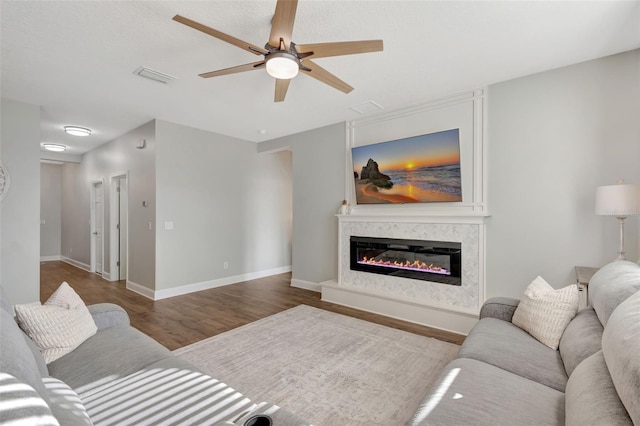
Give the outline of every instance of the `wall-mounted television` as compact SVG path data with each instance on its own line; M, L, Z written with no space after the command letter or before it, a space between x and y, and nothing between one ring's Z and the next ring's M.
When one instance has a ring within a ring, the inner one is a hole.
M460 163L460 151L459 128L444 131L351 148L356 199L356 204L396 204L413 203L462 202Z

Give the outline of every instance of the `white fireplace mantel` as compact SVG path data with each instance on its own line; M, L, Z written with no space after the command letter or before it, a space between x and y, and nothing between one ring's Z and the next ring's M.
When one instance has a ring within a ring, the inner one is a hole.
M431 213L428 215L410 215L388 214L335 214L340 222L366 222L389 223L439 223L443 224L447 223L452 224L483 224L485 219L490 214L484 213L469 213L454 215L445 213L441 214L435 214Z
M486 90L480 89L347 123L345 178L345 200L352 205L351 214L339 214L338 263L338 280L321 283L323 300L353 307L417 323L465 334L476 324L480 308L485 299L485 221L489 211L486 199L486 153L484 129ZM355 205L355 194L353 172L350 154L353 147L443 130L457 127L460 131L461 168L463 201L458 203L439 203L392 205ZM358 236L459 242L462 246L462 273L460 286L451 285L351 270L349 249L351 235Z

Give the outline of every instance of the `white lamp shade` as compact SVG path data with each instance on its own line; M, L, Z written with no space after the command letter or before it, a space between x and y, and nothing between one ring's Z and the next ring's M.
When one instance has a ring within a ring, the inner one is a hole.
M618 185L601 186L597 188L596 194L595 213L598 215L621 216L640 215L640 185L630 184L616 184Z

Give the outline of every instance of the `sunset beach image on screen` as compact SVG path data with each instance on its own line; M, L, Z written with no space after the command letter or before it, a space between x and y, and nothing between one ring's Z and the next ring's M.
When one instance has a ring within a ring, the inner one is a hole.
M459 128L445 131L427 134L352 148L353 171L357 204L392 204L413 203L458 202L462 201L460 159Z

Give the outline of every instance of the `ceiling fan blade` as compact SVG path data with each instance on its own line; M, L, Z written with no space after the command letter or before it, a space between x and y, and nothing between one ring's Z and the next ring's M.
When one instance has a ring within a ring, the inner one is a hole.
M311 56L315 59L318 58L336 56L356 54L381 51L383 50L383 40L366 40L364 41L358 41L340 42L328 43L306 44L304 45L296 44L296 49L299 54L313 52Z
M280 45L280 39L283 39L286 51L288 50L290 45L294 23L298 0L278 0L273 18L271 31L268 44L279 49Z
M265 61L260 61L252 63L237 66L210 72L199 74L200 77L207 78L225 75L243 72L263 68L265 64Z
M275 93L274 98L274 102L280 102L284 101L291 79L276 79Z
M174 15L173 20L188 26L209 35L231 44L256 55L265 54L269 52L263 48L244 41L219 31L180 15Z
M307 75L308 75L345 93L351 92L354 88L349 85L315 63L309 60L304 60L303 66L309 69L309 71L302 67L299 69Z

